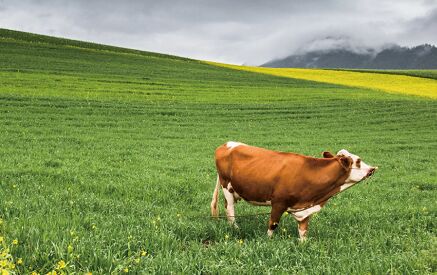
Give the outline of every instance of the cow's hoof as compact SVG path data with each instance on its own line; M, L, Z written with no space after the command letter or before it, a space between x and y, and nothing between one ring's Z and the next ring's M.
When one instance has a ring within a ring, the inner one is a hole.
M300 243L305 243L307 241L307 237L301 237L298 239Z
M236 222L232 222L228 223L231 224L229 225L236 229L240 229Z

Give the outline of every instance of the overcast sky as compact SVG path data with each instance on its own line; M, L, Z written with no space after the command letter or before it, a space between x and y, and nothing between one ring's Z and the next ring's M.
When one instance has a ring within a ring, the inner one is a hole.
M159 0L51 0L0 0L0 27L5 28L95 42L194 58L239 64L244 63L255 65L294 53L317 49L346 46L360 52L367 47L380 47L388 43L394 43L406 46L412 46L425 43L437 44L437 0L269 0L175 0L171 1Z

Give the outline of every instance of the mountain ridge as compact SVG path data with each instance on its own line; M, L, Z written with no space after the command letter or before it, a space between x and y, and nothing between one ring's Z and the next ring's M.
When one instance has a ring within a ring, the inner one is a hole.
M353 50L342 48L323 50L314 50L299 54L290 55L284 58L270 61L259 66L263 67L284 68L292 67L297 68L336 68L359 69L437 69L437 47L430 44L424 44L413 47L402 47L398 45L391 45L380 50L371 49L365 52L354 52Z

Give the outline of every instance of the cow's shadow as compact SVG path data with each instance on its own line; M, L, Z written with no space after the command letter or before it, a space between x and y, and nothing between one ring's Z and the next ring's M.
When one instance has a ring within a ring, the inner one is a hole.
M236 220L238 228L228 223L227 218L214 219L206 216L199 219L189 219L185 222L177 225L173 228L172 233L180 240L186 242L197 242L202 244L207 247L216 243L229 242L242 242L254 240L266 240L270 239L267 234L269 215L262 215L258 216L247 216L237 217ZM284 215L281 220L279 226L276 230L272 239L295 239L298 237L297 228L297 223L289 215Z

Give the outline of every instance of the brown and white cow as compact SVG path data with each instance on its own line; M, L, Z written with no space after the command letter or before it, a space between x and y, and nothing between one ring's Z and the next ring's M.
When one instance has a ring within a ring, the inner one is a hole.
M298 228L300 240L304 240L307 234L309 218L313 214L321 210L329 198L338 193L372 175L378 169L364 163L358 156L354 155L343 149L335 156L328 152L323 152L323 158L317 158L291 153L279 152L230 141L216 149L215 156L218 178L211 205L212 216L218 216L218 210L217 205L220 186L224 195L228 221L236 226L235 219L234 204L241 198L254 205L264 205L272 207L267 234L271 237L283 213L287 211L298 221Z

